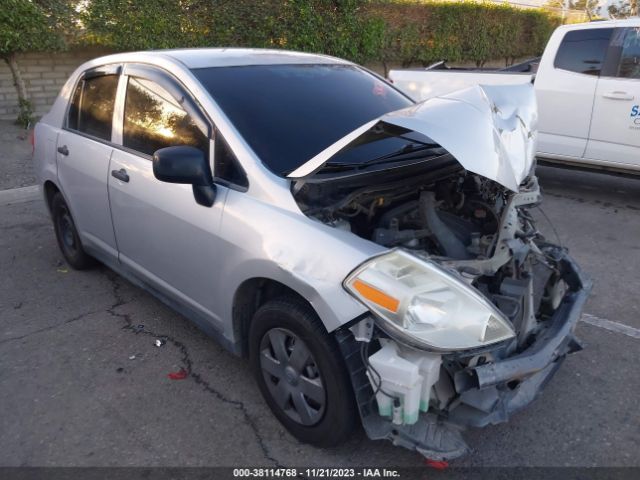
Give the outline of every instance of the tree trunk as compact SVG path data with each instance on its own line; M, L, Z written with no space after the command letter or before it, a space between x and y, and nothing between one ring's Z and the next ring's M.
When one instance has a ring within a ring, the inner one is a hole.
M4 58L10 69L13 77L15 87L18 94L19 100L26 101L27 99L27 93L26 86L23 79L16 59L15 54L11 54Z

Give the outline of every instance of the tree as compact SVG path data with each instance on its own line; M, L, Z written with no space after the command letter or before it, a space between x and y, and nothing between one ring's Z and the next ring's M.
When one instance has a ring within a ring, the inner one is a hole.
M623 0L617 4L612 4L608 6L607 10L611 18L626 18L638 15L638 4L637 0Z
M550 0L543 5L553 11L564 10L575 10L584 11L589 19L590 20L599 15L600 9L599 0Z
M599 0L576 0L573 4L573 9L580 10L584 11L587 15L590 21L595 17L597 17L600 11Z
M27 127L32 119L33 108L28 96L25 84L16 58L17 54L30 51L49 51L64 48L64 40L60 31L52 27L52 19L41 6L29 0L0 0L0 56L8 65L12 74L18 96L19 110L17 122Z

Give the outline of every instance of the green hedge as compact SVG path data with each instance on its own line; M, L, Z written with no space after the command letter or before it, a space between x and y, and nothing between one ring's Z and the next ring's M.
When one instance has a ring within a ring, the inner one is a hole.
M490 59L505 59L508 63L517 58L540 55L551 33L560 23L560 18L538 10L514 8L504 4L465 2L458 3L446 2L378 2L369 7L369 16L374 19L382 19L384 24L383 45L379 57L382 61L399 63L405 66L416 64L428 65L436 61L445 59L451 62L471 61L480 66Z
M517 9L506 5L466 2L373 1L351 0L179 0L90 0L82 19L86 28L86 41L120 50L201 46L240 46L282 48L325 53L361 62L374 60L406 66L413 64L426 65L443 58L453 62L471 61L481 65L488 60L501 59L508 61L521 57L540 54L552 30L560 23L559 18L542 11Z

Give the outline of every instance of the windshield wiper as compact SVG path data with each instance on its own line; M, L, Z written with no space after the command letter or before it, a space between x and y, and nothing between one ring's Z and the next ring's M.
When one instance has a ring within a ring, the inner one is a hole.
M405 146L401 149L394 152L359 163L329 161L324 165L328 167L333 167L341 169L362 169L374 165L415 159L414 154L423 152L426 150L431 150L439 147L439 145L434 143L413 143Z

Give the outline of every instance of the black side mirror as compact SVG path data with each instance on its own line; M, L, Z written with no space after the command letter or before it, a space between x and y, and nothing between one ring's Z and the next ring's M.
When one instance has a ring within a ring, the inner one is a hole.
M211 207L214 203L216 191L208 161L202 151L194 147L188 146L173 146L157 150L153 156L153 169L154 175L158 180L170 183L191 184L196 202L201 205Z

